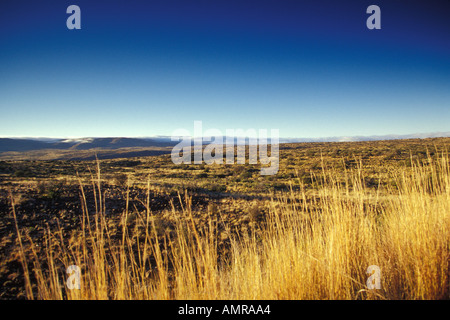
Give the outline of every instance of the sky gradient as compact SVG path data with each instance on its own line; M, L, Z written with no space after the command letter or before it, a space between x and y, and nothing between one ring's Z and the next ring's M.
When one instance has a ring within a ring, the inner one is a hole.
M417 1L312 1L221 1L162 1L40 1L2 0L0 4L0 136L41 137L140 137L171 134L177 128L193 129L194 120L202 120L204 129L279 129L281 137L315 137L400 134L450 131L450 2L445 0ZM366 7L376 3L381 9L381 30L367 30L366 25ZM76 3L81 9L81 30L68 30L66 26L66 7Z

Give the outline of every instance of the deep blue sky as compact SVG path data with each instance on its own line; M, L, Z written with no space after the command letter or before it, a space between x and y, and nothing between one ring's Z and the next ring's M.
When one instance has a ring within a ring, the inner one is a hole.
M0 136L71 137L100 136L138 136L171 135L176 128L185 128L193 132L193 120L202 120L204 128L233 129L280 129L281 137L313 137L400 134L423 132L450 131L450 4L448 0L330 1L317 0L299 1L194 0L126 1L36 1L2 0L0 4ZM367 30L366 25L366 9L371 3L381 7L381 30ZM76 3L81 9L81 30L68 30L66 26L66 7Z

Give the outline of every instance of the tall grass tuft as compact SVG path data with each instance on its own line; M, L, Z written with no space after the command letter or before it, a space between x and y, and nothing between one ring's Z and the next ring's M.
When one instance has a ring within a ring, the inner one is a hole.
M292 191L272 200L270 209L263 224L248 234L233 234L230 229L230 254L224 258L218 244L219 230L217 223L211 220L203 227L196 226L188 194L180 197L182 210L171 209L177 218L174 233L162 233L157 227L157 219L150 210L148 198L145 212L134 212L137 222L132 229L128 224L130 213L128 204L123 212L120 239L112 238L105 214L105 200L102 194L99 166L97 176L93 178L95 194L96 212L89 212L83 185L80 181L80 192L83 205L82 226L76 237L64 238L62 230L55 233L47 232L45 258L34 251L27 255L21 245L21 256L25 270L28 298L51 299L449 299L450 192L449 154L442 154L436 159L428 158L428 162L413 165L391 173L393 184L378 187L376 192L367 189L364 182L364 171L361 167L344 172L344 180L338 178L337 169L324 169L322 176L314 178L315 191ZM70 264L81 267L81 290L69 290L65 284L68 276L64 271ZM367 268L372 265L378 266L381 271L381 289L369 289ZM35 283L35 289L31 291L31 283Z

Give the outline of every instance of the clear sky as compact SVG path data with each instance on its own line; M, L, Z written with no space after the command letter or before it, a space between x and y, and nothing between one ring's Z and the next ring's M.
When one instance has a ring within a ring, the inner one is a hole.
M279 129L281 137L314 137L401 134L450 131L450 2L446 0L392 0L348 1L315 0L299 1L276 0L270 1L223 0L95 1L90 0L46 1L1 0L0 5L0 136L55 137L91 137L171 135L176 128L183 128L193 131L194 120L201 120L205 129ZM376 3L381 9L381 30L366 29L367 7ZM81 8L81 30L67 30L67 6L75 4Z

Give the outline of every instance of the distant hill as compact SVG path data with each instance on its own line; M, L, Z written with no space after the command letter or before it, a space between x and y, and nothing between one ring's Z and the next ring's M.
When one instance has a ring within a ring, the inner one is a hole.
M45 141L26 139L1 138L0 139L0 152L15 151L20 151L18 152L25 151L38 150L52 148L52 144Z
M123 158L169 154L178 141L171 141L171 137L161 136L160 137L144 138L128 138L122 137L100 138L58 139L40 138L0 138L0 160L91 160L96 158L103 159ZM437 133L433 133L402 135L368 136L339 137L317 138L281 138L279 143L325 142L346 142L387 140L402 139L420 139L431 138L450 137L450 132L441 132ZM240 139L234 138L235 146ZM249 143L248 140L244 143Z
M100 149L111 150L123 148L133 148L166 147L173 146L178 142L173 142L166 138L93 138L71 139L48 140L46 139L26 139L4 138L0 138L0 152L18 152L42 150L48 149L63 150L81 150Z

